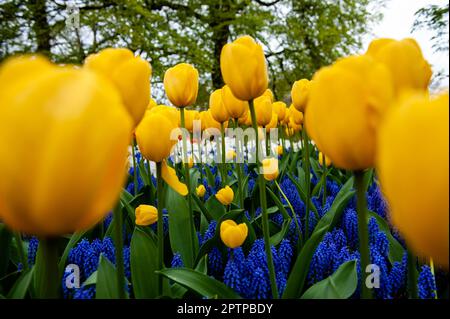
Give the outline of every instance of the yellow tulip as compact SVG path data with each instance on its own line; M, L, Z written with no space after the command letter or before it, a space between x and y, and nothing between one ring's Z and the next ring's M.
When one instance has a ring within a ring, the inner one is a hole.
M302 130L302 124L297 124L295 121L293 116L292 115L289 119L288 127L292 129L294 132L298 132Z
M282 154L283 156L283 149L282 145L278 145L276 149L277 153L277 155L281 156Z
M195 120L199 120L200 118L199 111L195 110L185 110L185 127L189 132L193 132L193 125Z
M374 166L376 141L376 131L384 114L388 110L393 98L393 91L389 72L386 67L367 56L352 56L340 60L331 66L323 68L314 75L309 96L308 106L305 115L305 122L307 131L320 150L327 154L336 167L353 170L365 169Z
M234 192L228 185L218 191L215 196L224 206L229 205L232 203L234 196Z
M270 97L266 95L262 95L254 100L254 107L256 115L256 120L258 125L261 126L265 126L270 123L270 122L272 118L272 103Z
M177 143L177 139L171 136L173 130L178 128L173 117L168 109L158 107L154 107L151 111L146 112L144 117L136 129L136 139L142 155L148 160L156 162L161 162L170 155L173 146Z
M135 210L135 224L141 226L148 226L153 224L157 222L158 218L158 213L157 208L153 207L155 206L141 204Z
M415 252L420 255L430 257L436 262L448 268L449 256L449 95L446 93L430 100L425 94L412 96L399 102L398 107L388 114L379 131L377 162L377 167L382 189L388 200L392 221Z
M133 121L123 104L119 91L112 83L97 73L88 70L54 66L43 57L27 57L8 58L0 67L0 174L0 219L13 230L44 236L56 236L90 228L101 220L117 201L126 176L125 166ZM32 166L29 160L32 155Z
M298 111L305 112L305 109L307 104L310 88L311 83L309 80L305 79L301 79L301 80L294 82L294 83L291 90L291 94L292 102L294 106Z
M232 220L224 220L220 226L220 234L222 242L228 247L233 249L238 247L242 245L247 237L248 233L248 228L245 223L237 224Z
M163 105L158 105L149 110L149 112L154 113L160 113L167 117L171 122L172 122L173 126L178 127L181 125L180 116L180 111L175 107Z
M272 91L273 90L267 89L266 89L262 95L268 97L270 100L272 104L274 101L274 95Z
M157 104L155 100L151 98L150 99L148 106L147 105L147 110L151 110L153 107L157 106Z
M209 104L209 109L211 114L215 121L222 123L226 122L229 120L230 116L227 111L224 104L223 98L222 89L217 89L210 95Z
M249 110L249 105L247 101L243 101L236 98L233 94L230 88L226 85L221 89L222 95L222 100L227 112L231 118L236 119L240 118L243 114Z
M274 158L267 158L262 161L262 172L265 179L269 181L275 180L278 176L279 172L278 167L278 159Z
M319 164L322 166L324 166L324 157L325 159L325 164L328 168L331 164L331 161L328 156L325 155L321 152L320 151L318 156Z
M243 36L230 43L226 44L222 49L220 59L221 72L225 83L229 86L235 97L243 101L249 101L262 95L268 86L268 77L267 66L262 46L256 42L251 36Z
M186 185L180 182L177 176L175 171L172 167L168 166L165 160L162 162L161 171L161 175L164 181L173 189L180 194L180 195L185 196L188 194L188 190Z
M293 104L292 104L289 109L290 109L289 116L290 117L289 121L292 117L293 122L297 125L302 125L303 123L304 117L303 112L299 111L295 108Z
M286 127L285 129L285 133L287 137L289 137L293 136L295 132L293 128L289 127Z
M238 123L242 125L247 125L249 117L251 120L251 115L249 110L248 108L238 120ZM251 126L251 123L250 124Z
M235 159L237 155L235 151L234 150L231 150L227 151L226 155L226 159L227 161L231 161Z
M204 117L201 122L205 121L206 129L209 128L216 128L220 130L221 128L221 127L220 123L215 120L212 116L210 108L209 110L204 112ZM227 122L225 122L225 127L227 127Z
M414 39L408 38L399 41L392 39L383 38L372 41L368 49L366 54L372 57L376 60L386 65L390 71L394 87L397 94L402 90L427 90L431 78L432 72L430 65L424 58L420 47Z
M281 101L277 101L272 104L272 108L274 112L278 115L278 121L282 121L285 117L287 107L285 103Z
M188 167L191 168L193 167L194 163L194 161L192 157L189 157L187 163L188 163ZM184 160L183 163L184 165Z
M203 184L199 185L196 189L196 192L197 196L201 198L204 197L205 193L206 193L206 189L204 185Z
M134 121L135 126L140 122L144 115L146 109L149 104L150 96L150 79L152 74L152 70L150 64L138 56L134 56L133 52L124 48L107 48L95 54L88 55L84 63L84 67L100 73L112 81L119 91L122 97L123 102Z
M274 112L272 112L272 115L271 120L266 126L266 128L269 132L272 128L273 129L278 127L278 115Z
M198 90L198 80L199 76L196 68L189 64L184 63L180 63L166 71L164 77L164 87L167 95L172 104L178 107L185 107L194 104L197 98Z

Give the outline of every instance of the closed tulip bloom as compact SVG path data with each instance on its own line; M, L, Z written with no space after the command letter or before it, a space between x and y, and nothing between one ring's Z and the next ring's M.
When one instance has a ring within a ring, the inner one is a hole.
M235 151L234 150L231 150L227 151L226 155L226 159L227 161L231 161L235 159L237 155Z
M185 110L185 127L188 131L193 132L193 125L195 120L199 120L200 118L199 111L195 110Z
M303 112L299 111L295 108L293 104L290 106L290 110L289 115L292 119L295 124L299 125L303 124L304 117Z
M305 115L305 122L308 133L320 150L327 154L336 167L352 170L360 170L374 166L376 147L376 131L380 124L382 117L389 108L393 98L393 91L389 72L383 64L378 63L368 56L353 56L340 60L331 66L323 68L315 74L309 95L308 105Z
M274 95L272 91L273 90L267 89L266 89L262 95L267 97L270 98L271 103L275 102L274 101Z
M110 81L97 73L84 69L54 66L42 57L21 57L9 59L0 66L0 168L0 219L13 230L41 236L56 236L90 228L101 220L115 205L126 177L125 168L133 121L122 101L119 91Z
M301 80L294 82L294 83L291 90L291 96L292 102L294 106L298 111L305 112L309 94L311 82L309 80L305 79L301 79Z
M240 118L249 108L248 102L237 99L233 94L230 88L226 85L221 89L222 97L223 105L224 105L227 111L227 112L231 118L236 119Z
M158 218L158 213L157 209L153 206L149 205L143 205L143 204L138 206L135 210L135 224L139 226L148 226L153 224L157 222Z
M215 196L223 205L230 205L233 200L234 196L234 192L228 185L218 191Z
M430 100L425 94L412 96L404 99L388 115L380 128L379 135L377 161L377 168L382 188L389 204L392 222L415 252L421 256L432 257L435 262L448 268L449 262L449 113L449 97L446 93ZM418 151L418 147L424 147L422 151Z
M212 114L210 109L207 110L209 111L205 111L204 118L202 119L206 121L206 128L215 128L220 130L221 128L221 124L213 118ZM227 122L225 122L225 127L227 126Z
M164 77L164 87L167 95L172 104L178 107L185 107L194 104L197 98L198 90L198 80L199 76L196 68L189 64L184 63L180 63L166 71Z
M148 160L156 162L161 162L170 155L173 146L176 144L177 140L172 138L173 130L178 128L170 112L161 108L153 108L152 111L148 111L136 129L136 139L142 155Z
M222 49L220 59L221 70L224 81L230 88L236 98L245 101L249 101L262 95L268 86L268 75L265 57L262 46L256 42L251 36L243 36L230 43L226 44Z
M122 97L123 102L134 121L135 126L140 122L143 117L149 103L150 97L150 80L152 72L150 64L141 58L134 55L132 51L124 48L107 48L95 54L88 55L84 63L84 67L100 73L112 81L119 91Z
M261 126L265 126L270 123L270 122L272 118L272 103L270 97L266 95L262 95L254 100L254 107L256 115L256 120L258 125Z
M327 167L331 165L331 160L325 155L321 152L320 151L318 156L319 164L322 166L324 166L324 157L325 159L325 164Z
M197 196L201 198L204 197L205 193L206 193L206 189L204 185L203 184L199 185L196 189L196 192Z
M277 153L277 155L281 156L282 154L283 156L283 149L282 145L278 145L276 149Z
M301 124L297 124L295 121L293 116L292 115L289 119L288 127L292 129L294 132L298 132L302 130L302 126Z
M262 172L266 180L270 181L274 180L278 177L279 173L278 166L278 159L274 158L267 158L262 161Z
M152 113L160 113L165 116L172 122L173 126L179 127L180 125L180 111L175 107L163 105L158 105L149 110Z
M223 98L222 89L216 89L210 96L209 105L209 109L211 114L215 121L222 123L226 122L229 120L230 116L227 111L224 104Z
M249 116L251 118L250 110L248 108L238 120L238 123L242 125L247 125L248 120Z
M284 119L287 107L285 103L281 101L277 101L272 104L272 108L273 110L278 116L279 121L283 120Z
M432 72L430 65L424 58L420 47L414 39L408 38L399 41L393 39L383 38L372 41L368 49L366 54L372 57L376 60L386 65L390 71L396 94L403 90L427 90L431 78Z
M242 245L247 237L248 233L248 228L245 223L237 224L232 220L226 220L221 223L220 228L220 236L223 243L228 247L233 249L238 247Z
M176 174L175 169L167 165L166 161L165 159L162 163L161 168L161 175L163 179L168 185L182 196L187 196L188 192L187 186L183 183L181 183Z
M278 127L278 115L274 112L272 112L272 117L270 122L266 125L266 129L270 131L270 130Z
M147 110L151 110L153 107L157 106L157 104L155 100L151 98L150 99L148 106L147 105Z

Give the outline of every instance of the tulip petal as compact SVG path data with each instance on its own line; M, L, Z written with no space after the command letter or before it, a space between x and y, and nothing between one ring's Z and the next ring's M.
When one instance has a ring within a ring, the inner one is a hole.
M178 178L174 169L170 167L166 164L166 160L162 162L162 167L161 171L162 177L166 183L182 196L186 196L188 194L188 190L186 185L180 182Z

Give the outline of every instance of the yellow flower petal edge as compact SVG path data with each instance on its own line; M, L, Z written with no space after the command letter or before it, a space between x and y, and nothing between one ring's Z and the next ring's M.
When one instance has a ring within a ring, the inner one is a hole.
M168 166L165 160L163 161L162 162L161 173L162 177L167 184L173 189L180 194L180 195L185 196L188 194L188 190L186 185L180 182L176 174L175 169L172 169L174 168Z

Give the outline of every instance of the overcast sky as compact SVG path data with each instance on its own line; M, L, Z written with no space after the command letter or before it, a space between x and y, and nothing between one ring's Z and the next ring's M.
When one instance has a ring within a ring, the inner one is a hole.
M434 34L426 30L419 30L412 33L411 31L415 18L414 13L422 7L432 4L442 5L448 3L448 0L387 0L385 9L383 11L384 17L382 21L373 28L373 34L367 36L364 43L365 50L373 37L386 37L400 39L407 37L411 37L416 39L421 47L425 57L433 67L433 71L444 70L447 75L449 72L448 52L442 53L435 53L432 48L432 43L430 39ZM447 81L440 85L448 87L448 78L447 77Z

